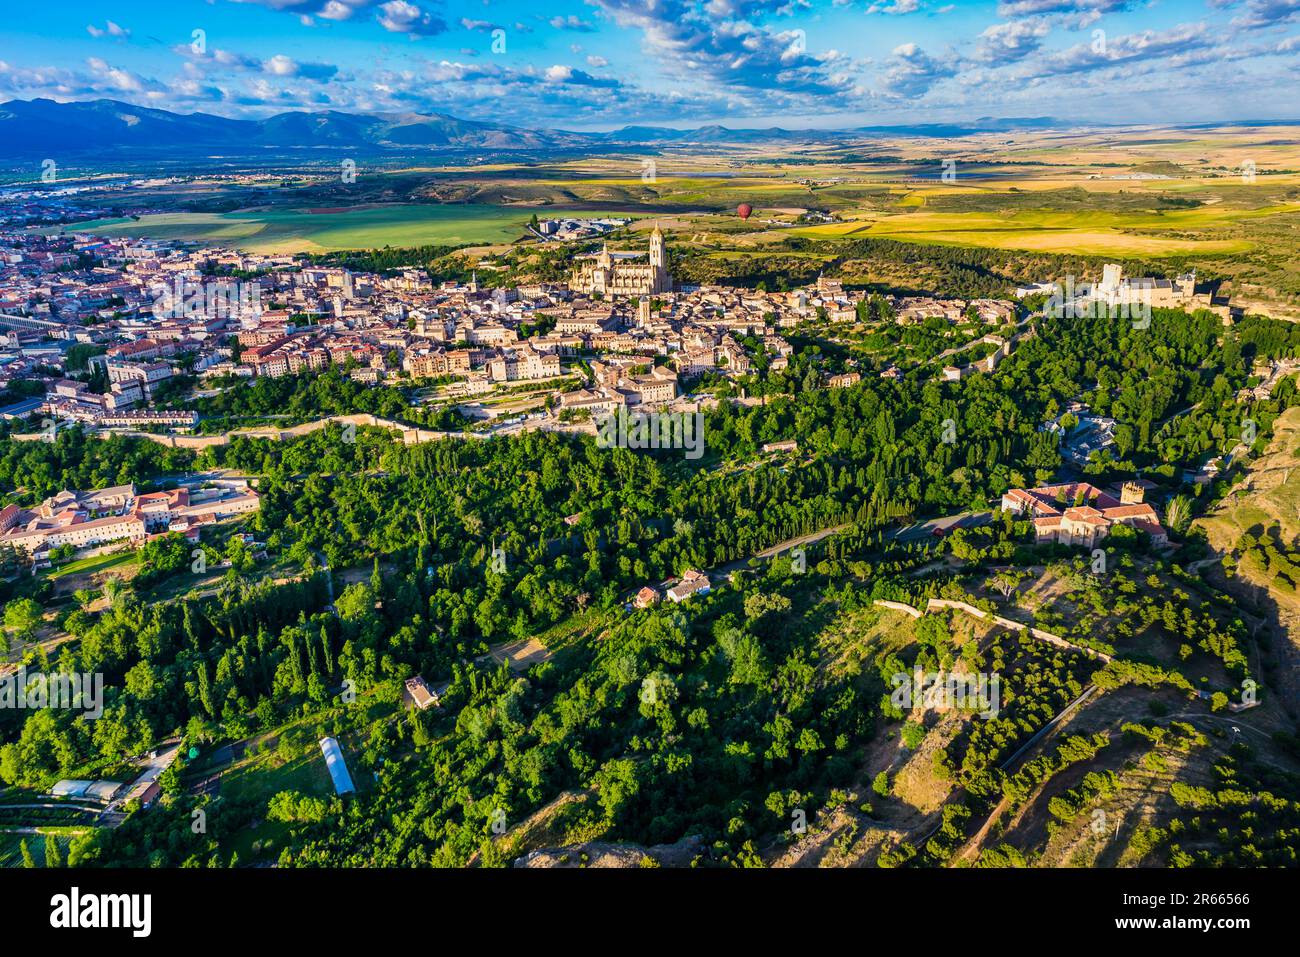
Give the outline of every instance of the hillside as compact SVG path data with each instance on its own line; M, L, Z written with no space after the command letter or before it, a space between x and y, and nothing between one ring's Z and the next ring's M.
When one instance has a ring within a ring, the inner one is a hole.
M1234 550L1243 533L1258 533L1272 527L1279 528L1282 539L1293 542L1300 539L1300 406L1286 410L1274 423L1274 434L1264 454L1252 463L1247 473L1212 511L1195 523L1196 527L1204 529L1211 545L1217 552L1226 553ZM1261 577L1247 569L1242 574L1253 581L1264 583ZM1288 603L1300 611L1300 601L1288 596Z
M1196 522L1195 527L1204 531L1215 555L1223 558L1222 565L1211 565L1210 578L1249 603L1262 616L1262 639L1268 642L1273 655L1265 657L1265 683L1274 683L1293 717L1297 712L1295 703L1300 692L1300 593L1296 586L1300 579L1294 560L1296 544L1300 539L1300 408L1290 408L1274 424L1275 433L1266 450L1226 496L1211 512Z

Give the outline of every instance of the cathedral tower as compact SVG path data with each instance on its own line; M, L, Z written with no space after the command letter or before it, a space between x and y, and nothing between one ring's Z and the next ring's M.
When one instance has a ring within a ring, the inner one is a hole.
M661 273L666 272L666 259L663 233L657 224L651 235L649 249L649 264L657 271Z

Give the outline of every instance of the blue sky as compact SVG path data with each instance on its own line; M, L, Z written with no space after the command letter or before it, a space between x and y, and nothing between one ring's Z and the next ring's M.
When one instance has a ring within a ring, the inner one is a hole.
M601 130L630 124L816 127L950 121L987 116L1049 116L1086 123L1210 122L1228 119L1300 118L1291 90L1300 78L1300 0L554 0L545 4L516 0L154 0L64 0L8 6L0 30L0 98L115 99L180 111L254 117L287 110L430 111L530 126Z

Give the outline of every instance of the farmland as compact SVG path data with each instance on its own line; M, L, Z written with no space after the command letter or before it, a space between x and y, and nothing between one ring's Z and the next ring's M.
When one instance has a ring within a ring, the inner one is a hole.
M470 256L534 243L524 229L531 216L619 215L656 220L668 235L671 248L686 256L741 257L800 254L802 244L815 243L819 257L834 259L837 247L866 239L1014 253L1035 257L1102 257L1166 275L1193 268L1245 307L1284 317L1300 316L1300 273L1291 252L1300 222L1300 152L1283 128L1262 126L1213 129L1108 129L938 136L905 135L832 142L773 141L742 146L668 146L646 153L618 151L578 157L520 153L516 160L482 164L408 162L363 169L352 183L317 166L231 178L190 177L181 188L141 189L122 217L92 219L67 227L112 235L227 244L251 252L277 254L435 245L471 247ZM754 209L744 221L735 212L742 202Z
M227 213L183 212L148 215L135 219L98 220L74 225L76 229L114 236L217 242L260 253L318 252L391 246L509 242L519 237L533 210L469 204L443 205L388 204L338 208L287 208L261 209Z

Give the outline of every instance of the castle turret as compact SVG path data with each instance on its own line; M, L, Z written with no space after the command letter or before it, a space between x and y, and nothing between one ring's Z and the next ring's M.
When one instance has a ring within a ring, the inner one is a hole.
M1127 481L1121 487L1121 504L1125 505L1140 504L1144 502L1145 491L1143 486L1135 482Z
M1103 268L1103 276L1098 289L1104 294L1110 294L1117 293L1120 288L1122 280L1122 267L1118 264L1105 264Z

